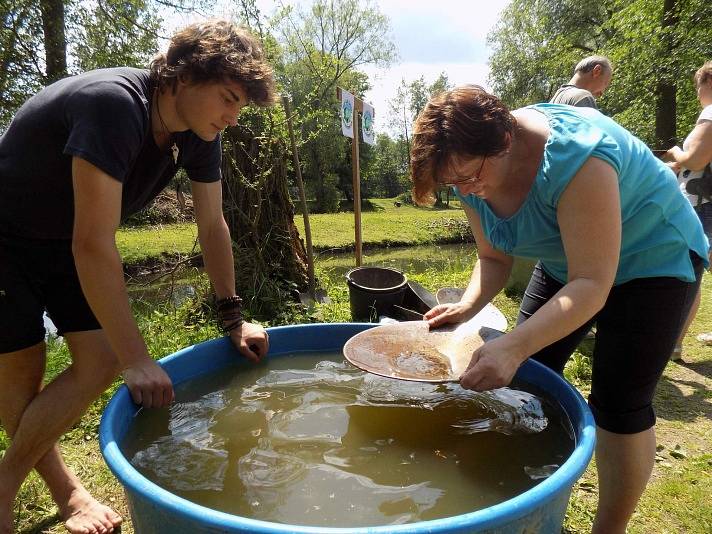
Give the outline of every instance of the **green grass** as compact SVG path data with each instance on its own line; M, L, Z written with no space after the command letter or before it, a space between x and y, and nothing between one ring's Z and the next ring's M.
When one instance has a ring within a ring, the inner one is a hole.
M361 213L362 228L362 240L365 247L390 246L404 245L408 246L444 242L456 242L462 240L457 238L460 226L457 221L465 221L465 216L458 201L451 201L450 208L437 209L416 207L409 205L393 206L394 199L370 199L376 210ZM313 243L315 250L339 249L353 248L354 244L354 214L350 212L328 214L313 214L309 216ZM304 236L304 223L302 215L298 215L294 219L301 236Z
M174 256L185 256L199 251L196 241L197 235L197 227L190 223L175 224L136 228L121 228L117 233L116 237L117 247L125 264L140 264L153 262L167 255Z
M407 246L435 243L463 242L463 234L470 234L458 200L451 200L449 209L420 208L408 205L394 207L394 199L372 199L370 202L376 209L362 213L362 239L364 247ZM199 250L196 245L197 230L194 224L182 223L141 228L121 228L117 234L117 246L125 264L136 265L155 262L166 256L186 256ZM352 212L310 215L313 246L315 250L349 249L354 247L354 216ZM294 219L301 236L304 237L304 221L302 215L296 215Z

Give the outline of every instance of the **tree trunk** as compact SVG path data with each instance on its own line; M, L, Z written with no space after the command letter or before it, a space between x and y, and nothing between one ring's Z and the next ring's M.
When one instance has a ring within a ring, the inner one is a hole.
M40 3L44 35L44 40L46 67L46 71L45 84L48 85L55 81L67 75L66 45L64 0L41 0Z
M273 318L290 303L298 301L298 292L308 288L307 262L305 248L294 222L294 208L289 196L286 163L289 154L280 140L264 135L258 139L246 128L239 126L227 130L223 136L223 159L222 168L225 217L231 232L235 256L236 290L245 300L248 310L258 317Z
M676 11L676 0L664 0L662 26L663 32L662 53L659 59L660 63L663 67L661 71L661 76L657 83L656 96L655 138L658 149L669 148L677 143L676 128L676 82L669 69L663 66L673 57L674 45L672 34L679 18Z

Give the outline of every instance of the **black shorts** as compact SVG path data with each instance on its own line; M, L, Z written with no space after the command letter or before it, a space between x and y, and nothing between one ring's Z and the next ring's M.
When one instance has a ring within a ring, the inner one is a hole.
M698 206L695 206L694 209L698 216L702 224L704 232L712 245L712 202L706 202Z
M45 336L43 317L45 310L56 326L59 336L66 333L100 329L100 325L91 310L80 287L69 240L34 240L0 235L0 353L17 351L39 343Z
M656 423L652 402L655 388L672 352L699 286L703 270L703 262L697 255L692 254L697 282L686 282L670 277L640 278L613 287L603 308L587 323L569 335L536 353L531 357L561 374L568 359L594 323L597 327L592 366L592 386L588 402L598 426L611 432L622 434L633 434L649 429ZM552 297L564 285L547 274L537 263L522 302L517 323L523 322Z

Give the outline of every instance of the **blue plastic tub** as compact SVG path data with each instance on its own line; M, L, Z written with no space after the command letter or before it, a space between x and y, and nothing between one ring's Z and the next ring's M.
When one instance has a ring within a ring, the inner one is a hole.
M592 416L584 400L576 390L555 373L535 361L528 361L517 371L518 378L548 391L562 406L569 416L576 435L576 446L572 454L554 474L531 489L511 499L482 510L442 519L399 525L351 528L331 528L288 525L235 516L198 505L164 490L141 475L123 455L118 445L123 439L137 410L126 387L122 386L110 401L103 415L100 427L100 446L106 462L125 489L135 532L139 534L262 533L311 533L315 534L390 533L463 533L467 532L528 533L558 533L561 529L572 486L584 471L592 456L595 440L595 428ZM269 328L271 348L270 357L302 351L336 351L342 348L347 339L359 332L376 325L359 323L314 324ZM191 346L161 360L161 364L176 384L233 364L237 356L227 337Z

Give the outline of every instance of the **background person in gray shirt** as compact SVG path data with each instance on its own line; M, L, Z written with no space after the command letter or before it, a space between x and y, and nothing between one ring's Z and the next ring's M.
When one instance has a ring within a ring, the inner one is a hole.
M613 70L609 59L604 56L589 56L578 63L574 71L574 75L568 83L561 86L549 102L597 109L596 101L604 92L611 82Z

